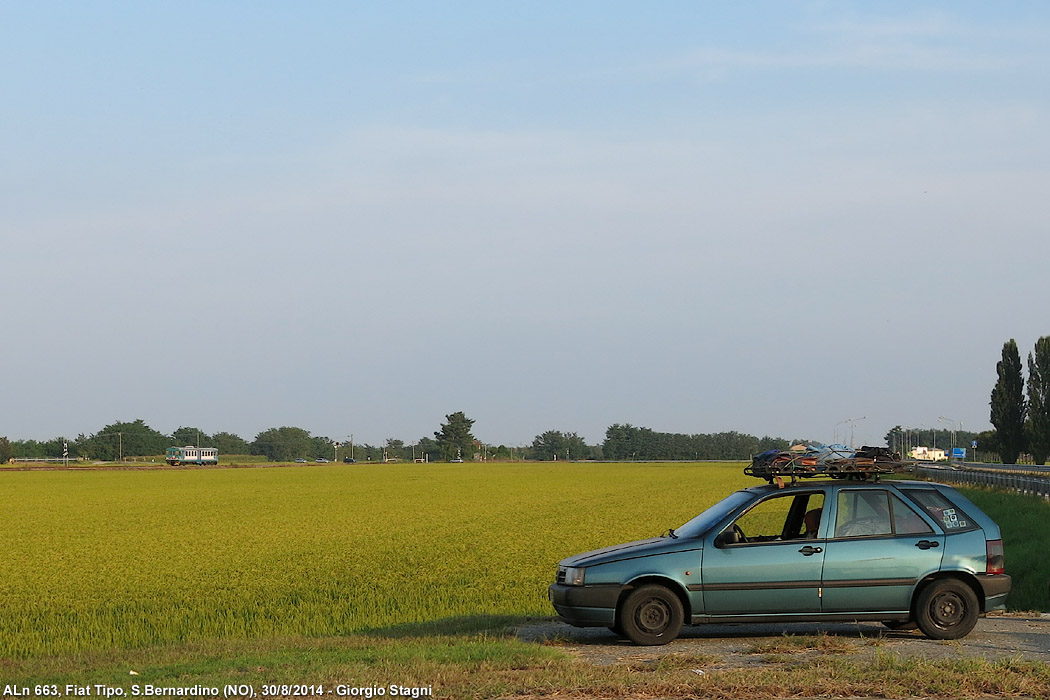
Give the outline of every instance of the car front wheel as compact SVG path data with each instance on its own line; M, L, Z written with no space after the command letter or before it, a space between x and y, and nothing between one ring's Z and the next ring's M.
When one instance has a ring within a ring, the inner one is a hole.
M640 587L630 593L624 601L620 613L619 624L627 638L639 645L662 645L673 641L681 631L684 619L684 610L681 600L672 591L661 585L649 584Z
M923 634L930 638L944 640L958 639L967 635L975 626L979 612L979 602L973 590L963 582L953 579L942 579L932 583L920 594L916 608L916 623Z

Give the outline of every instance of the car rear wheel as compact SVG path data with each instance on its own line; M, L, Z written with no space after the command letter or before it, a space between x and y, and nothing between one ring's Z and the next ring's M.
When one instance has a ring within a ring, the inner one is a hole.
M949 640L963 638L974 628L979 614L979 603L973 590L963 582L953 579L944 579L933 582L921 592L916 607L916 621L919 628L926 636L935 639Z
M625 636L636 644L643 645L663 645L672 641L679 635L684 619L684 610L681 600L671 591L662 585L650 584L639 587L628 595L621 608L619 622Z

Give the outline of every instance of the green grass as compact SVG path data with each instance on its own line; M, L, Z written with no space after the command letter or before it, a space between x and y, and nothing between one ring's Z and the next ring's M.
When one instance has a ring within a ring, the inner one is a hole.
M22 686L55 685L62 691L67 684L84 686L98 684L129 689L132 685L177 686L196 685L222 688L228 684L253 684L258 695L266 683L324 685L385 686L395 683L405 686L438 686L436 694L462 696L462 691L476 684L477 674L488 674L498 687L500 675L517 670L535 671L566 662L566 656L553 648L513 640L498 631L478 634L458 634L406 637L275 638L258 641L219 641L118 652L97 652L68 657L7 661L0 665L4 681Z
M1050 557L1045 556L1050 545L1050 502L1036 496L984 489L969 489L959 489L982 510L991 516L1000 527L1003 539L1006 572L1012 576L1013 587L1008 600L1008 607L1013 610L1050 610L1050 597L1047 592L1050 587Z
M783 634L781 636L757 642L751 649L751 653L760 654L785 654L812 651L819 651L825 653L853 653L856 648L849 640L824 634L814 635L795 635Z

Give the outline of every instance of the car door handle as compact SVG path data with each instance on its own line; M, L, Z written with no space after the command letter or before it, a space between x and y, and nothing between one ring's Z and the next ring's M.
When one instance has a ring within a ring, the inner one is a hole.
M914 545L921 549L925 550L939 546L939 542L935 541L925 540L921 540Z
M807 556L811 556L815 554L821 553L823 551L821 547L813 547L808 545L797 551Z

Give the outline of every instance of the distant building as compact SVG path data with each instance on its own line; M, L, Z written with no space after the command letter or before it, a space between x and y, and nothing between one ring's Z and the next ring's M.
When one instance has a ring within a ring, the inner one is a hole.
M946 454L944 450L939 448L930 448L922 446L915 446L908 455L914 460L941 461L946 460Z

